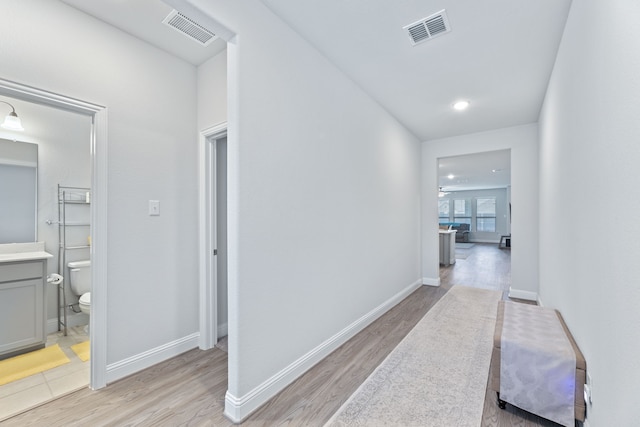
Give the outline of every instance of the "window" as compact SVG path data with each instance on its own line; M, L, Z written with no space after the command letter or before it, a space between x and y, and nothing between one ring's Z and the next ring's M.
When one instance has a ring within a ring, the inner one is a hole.
M465 199L454 199L454 222L458 223L471 224L471 214L470 203Z
M476 198L476 232L496 232L496 197L488 197L486 198Z
M450 210L449 206L450 204L450 200L448 199L440 199L438 200L439 222L442 223L446 223L450 221L450 213L449 215Z

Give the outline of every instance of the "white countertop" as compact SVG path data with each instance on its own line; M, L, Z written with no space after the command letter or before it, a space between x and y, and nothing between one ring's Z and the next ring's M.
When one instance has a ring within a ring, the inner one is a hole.
M32 243L20 243L0 244L0 263L9 262L45 259L54 257L45 251L44 242L34 242Z

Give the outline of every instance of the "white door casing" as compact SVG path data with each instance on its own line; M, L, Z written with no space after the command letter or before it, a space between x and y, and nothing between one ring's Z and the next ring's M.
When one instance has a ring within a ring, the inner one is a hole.
M91 277L92 289L90 325L90 387L95 390L106 386L107 350L107 207L107 178L108 174L107 163L107 108L102 106L0 78L0 94L33 103L89 116L92 120L90 140L91 180L92 201L90 209L91 236L90 257L92 261Z

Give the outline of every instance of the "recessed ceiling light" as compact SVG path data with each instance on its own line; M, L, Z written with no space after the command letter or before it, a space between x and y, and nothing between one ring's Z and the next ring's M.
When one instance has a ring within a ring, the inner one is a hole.
M492 172L495 173L502 171L502 169L492 169Z
M462 111L468 108L471 102L464 100L463 101L459 101L454 103L453 106L454 109L458 111Z
M446 177L451 180L452 178L453 180L455 176L452 174L450 174Z

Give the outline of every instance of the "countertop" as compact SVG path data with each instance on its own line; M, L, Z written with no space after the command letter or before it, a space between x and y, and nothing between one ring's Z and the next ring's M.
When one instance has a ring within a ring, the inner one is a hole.
M54 256L45 251L44 242L34 242L32 243L20 243L0 244L0 263L20 261L37 260L51 258Z

